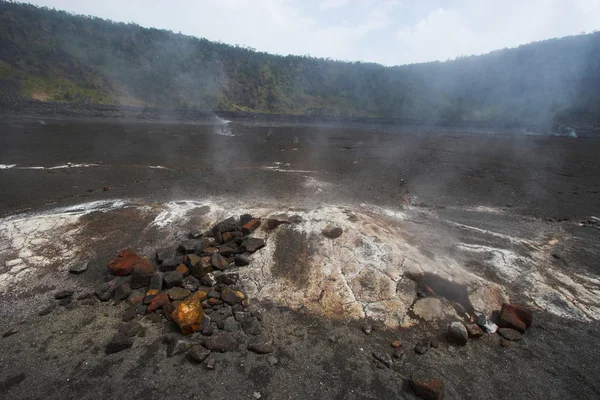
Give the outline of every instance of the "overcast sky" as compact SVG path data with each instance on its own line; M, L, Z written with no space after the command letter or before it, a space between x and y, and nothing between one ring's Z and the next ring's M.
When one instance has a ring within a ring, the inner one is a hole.
M506 47L513 47L534 41L592 31L600 28L600 0L417 0L167 0L40 0L33 3L81 14L92 15L124 22L133 22L146 27L156 27L228 43L253 47L257 50L280 54L310 55L345 60L371 61L391 65L450 59L460 55L479 54Z

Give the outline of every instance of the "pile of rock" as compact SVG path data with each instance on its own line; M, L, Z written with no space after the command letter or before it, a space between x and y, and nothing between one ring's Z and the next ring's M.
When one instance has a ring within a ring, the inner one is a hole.
M141 330L141 325L135 319L143 315L154 323L166 319L176 324L181 334L170 334L166 339L168 356L189 352L189 359L194 362L203 362L212 351L225 353L237 344L230 333L239 332L252 337L248 345L248 350L263 354L273 352L272 343L262 332L260 312L249 307L249 301L237 283L238 276L234 269L250 264L250 255L265 246L265 240L251 236L254 231L261 226L261 219L246 214L238 218L231 217L218 223L209 232L190 232L189 238L179 243L177 247L157 251L154 260L139 256L131 249L124 249L107 265L115 278L97 288L96 295L102 301L114 300L125 302L131 305L123 314L123 324L107 346L106 353L121 351L132 346L134 336ZM214 368L214 360L212 366L207 363L207 368Z

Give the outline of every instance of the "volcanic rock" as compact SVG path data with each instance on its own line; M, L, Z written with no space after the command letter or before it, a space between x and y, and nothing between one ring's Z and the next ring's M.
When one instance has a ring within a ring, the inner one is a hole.
M463 323L459 322L453 322L448 325L447 337L450 342L456 344L461 345L465 345L468 341L468 332L466 328Z
M238 246L234 243L228 243L228 244L220 246L218 249L220 255L224 257L228 257L233 256L236 254L240 253L240 250Z
M38 313L39 316L43 316L51 313L57 306L54 302L43 309Z
M70 290L63 290L58 292L54 295L54 297L55 299L60 300L68 297L72 297L74 292Z
M244 294L238 291L232 289L228 287L226 287L221 291L220 296L223 301L230 305L233 305L241 303L245 298Z
M182 301L170 315L174 322L178 324L183 334L186 335L190 334L198 330L202 323L203 317L203 309L201 303L206 297L206 293L202 291L198 291L184 301Z
M503 304L500 314L498 318L498 325L499 327L515 329L521 333L525 333L527 327L524 321L521 320L519 316L519 311L514 307L508 304Z
M272 355L267 357L267 361L271 367L275 366L278 362L278 359Z
M162 272L174 271L180 264L184 263L185 256L175 256L170 258L169 258L162 261L160 268Z
M3 333L2 337L5 338L9 337L17 333L18 333L18 329L14 328L10 328L9 330Z
M213 227L213 234L216 232L224 233L225 232L235 231L235 230L239 229L240 224L238 220L234 217L230 217L220 222Z
M202 252L203 255L209 256L219 251L218 248L217 248L213 246L209 246L211 247L204 248Z
M156 272L151 276L150 280L148 290L155 290L157 293L161 291L163 286L163 273L161 272Z
M264 240L259 238L247 238L247 239L243 241L241 246L247 251L252 253L264 247L266 244Z
M132 322L128 322L123 324L119 327L118 332L128 337L133 337L137 335L140 331L142 327L140 323L136 321Z
M240 222L243 227L245 225L253 219L252 215L248 214L244 214L240 216Z
M335 226L330 224L331 225L327 225L322 231L322 234L326 237L331 239L335 239L339 237L343 234L343 229L340 227Z
M249 318L245 318L242 322L242 328L246 334L251 335L257 335L261 333L262 329L260 323L256 317L251 317Z
M187 277L189 274L190 273L189 270L185 264L181 264L174 270L181 273L183 277Z
M218 253L213 253L211 257L211 265L216 269L220 270L224 270L227 268L228 264L227 260L220 254Z
M510 326L502 326L500 321L510 321L509 324L514 322L513 316L516 316L525 325L525 329L528 329L531 325L533 321L533 315L532 311L528 308L517 304L507 304L503 304L499 319L499 326L504 327L510 328Z
M149 262L137 263L133 268L130 284L132 289L138 289L147 287L150 283L151 279L155 272L153 265Z
M391 357L388 353L380 352L373 352L372 354L374 358L381 362L382 364L388 368L392 368L393 361Z
M166 248L168 249L163 249L156 252L156 260L161 263L164 261L177 256L176 251L170 248Z
M116 279L113 280L100 285L96 290L96 295L100 301L104 302L108 301L113 298L115 291L117 283Z
M213 370L215 369L215 365L216 361L213 357L212 359L209 359L206 364L206 368L209 370Z
M80 274L88 270L88 263L77 263L79 264L74 264L69 267L69 272L72 274Z
M465 326L467 330L469 338L476 339L480 337L484 334L483 330L476 324L470 323L472 324L468 324Z
M149 291L150 292L149 294L147 293L143 300L143 304L145 305L149 305L156 297L159 294L157 293L153 293Z
M177 271L170 271L165 273L163 279L164 283L167 288L171 288L179 286L181 286L183 282L183 276L181 272Z
M256 336L249 342L248 346L248 350L258 354L266 354L271 353L274 351L272 339L267 336L268 335L263 335L265 334Z
M417 354L424 354L428 352L430 348L430 342L427 338L427 340L423 340L419 342L415 345L414 350Z
M391 343L391 346L395 348L400 347L401 347L401 342L398 340L396 340Z
M131 288L129 283L128 282L124 282L116 287L115 290L114 298L117 300L124 300L128 298L131 293Z
M136 306L136 313L139 315L145 315L147 312L148 308L149 307L143 304L138 304L140 305Z
M440 379L431 377L423 373L416 373L411 376L410 385L413 392L419 397L426 400L442 400L444 397L444 384Z
M147 311L149 313L157 310L169 304L170 303L169 296L165 293L158 293L149 305Z
M185 264L189 269L191 275L198 279L199 279L208 272L212 272L212 267L210 263L210 258L206 257L202 257L195 255L187 255L185 259Z
M175 287L170 289L166 292L171 300L181 300L185 298L190 295L191 291L190 290L179 287Z
M491 321L486 315L479 315L478 317L477 315L475 322L484 332L489 333L494 333L498 330L498 326Z
M74 299L73 298L72 296L61 299L61 300L58 301L58 305L61 306L66 306L72 303Z
M511 341L518 341L522 339L522 335L517 330L509 328L499 328L498 333L501 336L505 339Z
M217 282L213 274L212 273L208 273L202 277L200 281L203 285L210 287L214 286L218 283Z
M117 255L117 257L108 263L108 268L112 271L114 275L122 276L123 275L130 275L133 271L133 267L138 264L143 264L150 263L150 261L137 255L133 250L129 249L125 249L120 251Z
M182 287L189 290L193 292L197 290L200 285L200 283L198 279L191 275L184 278L184 279L182 283Z
M235 311L234 314L236 321L241 322L246 319L252 317L251 313L247 311Z
M124 313L122 318L123 322L128 322L134 319L138 314L135 307L131 307Z
M234 332L238 331L240 327L240 323L236 321L234 317L232 316L227 318L223 321L220 321L221 326L219 326L219 322L217 325L219 328L224 330L228 332Z
M199 345L195 345L189 350L188 355L188 357L191 362L199 364L203 362L210 354L210 350L204 348L203 346Z
M133 341L131 337L127 336L122 333L118 332L112 338L105 349L105 353L108 354L116 353L121 351L132 347Z
M227 351L231 349L235 346L235 340L231 337L229 333L225 332L218 332L218 333L207 338L204 343L204 347L205 347L209 350L222 353Z
M261 222L260 218L254 218L252 219L242 226L242 231L244 235L248 235L250 234L260 227L261 223Z
M503 338L501 338L500 342L501 346L506 348L511 346L511 343L505 339ZM508 329L510 328L505 328Z
M175 355L182 354L188 351L193 347L194 347L195 343L179 338L172 338L169 342L167 346L167 357L171 357Z
M250 261L248 257L244 255L238 254L239 255L235 255L234 260L235 265L238 266L246 266L250 264Z
M178 245L177 250L178 252L183 254L194 253L198 242L194 240L184 240Z

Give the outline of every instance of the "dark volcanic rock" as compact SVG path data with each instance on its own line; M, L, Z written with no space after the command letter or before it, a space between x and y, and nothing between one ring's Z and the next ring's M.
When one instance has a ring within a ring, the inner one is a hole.
M414 348L414 351L418 354L424 354L428 352L430 348L430 342L427 338L427 340L423 340L416 344Z
M220 254L219 253L215 253L211 255L211 265L216 269L220 270L224 270L227 268L228 264L227 260Z
M195 345L189 350L188 355L188 357L191 362L199 364L203 362L210 354L210 350L206 349L200 345Z
M343 229L339 227L331 225L327 225L322 231L322 234L326 237L331 239L335 239L339 237L343 234Z
M133 344L132 338L123 334L119 332L114 335L111 340L108 344L105 350L106 354L110 354L119 352L126 349L131 348Z
M115 291L117 283L116 279L113 280L105 283L99 286L96 291L96 295L100 301L104 302L108 301L113 298Z
M133 267L130 284L132 289L136 289L143 288L149 286L151 279L155 272L154 267L151 263L141 263L143 264L138 264Z
M186 256L185 263L189 270L191 275L198 279L203 278L201 277L207 273L212 272L212 266L210 262L210 257L203 257L193 254L195 255L190 255Z
M176 257L177 255L175 250L171 248L166 248L168 249L163 249L156 252L156 260L161 263L166 260Z
M238 230L241 224L240 223L237 219L233 217L230 217L220 222L213 227L213 233L218 232L222 233L227 232Z
M509 328L500 328L497 333L505 339L511 341L518 341L522 339L522 335L516 330Z
M207 361L206 366L207 370L213 370L215 369L216 359L212 358Z
M10 328L9 330L3 333L2 337L5 338L9 337L17 333L18 333L18 329L14 328Z
M210 287L215 286L217 283L217 281L212 273L208 273L202 277L201 280L200 280L203 285Z
M64 290L57 292L54 297L55 299L60 300L69 297L73 296L73 294L74 292L70 290Z
M198 241L194 240L184 240L178 245L177 250L180 253L184 254L193 253L195 252Z
M69 272L72 274L80 274L88 270L88 263L79 263L77 264L71 265L69 268Z
M43 309L38 313L39 316L43 316L51 313L57 306L54 302Z
M424 373L416 373L411 376L410 385L413 392L419 397L426 400L442 400L444 397L444 384L440 379L431 377Z
M479 315L478 317L477 315L475 322L484 332L489 333L495 333L499 327L491 321L486 315Z
M219 326L219 322L217 325L220 329L222 329L227 332L234 332L238 331L240 327L240 323L236 321L234 317L232 316L231 316L222 321L221 322L222 326Z
M184 263L184 256L176 256L169 258L162 261L160 268L161 272L166 272L175 270L180 264Z
M165 273L163 279L164 283L167 288L172 288L174 287L181 286L183 282L183 275L181 272L177 271L170 271Z
M393 361L391 357L388 353L380 352L373 352L372 354L374 358L381 362L382 364L388 368L392 368Z
M133 337L137 335L140 331L142 327L140 323L136 321L132 322L128 322L123 324L119 327L118 332L128 337Z
M131 288L129 283L128 282L124 282L116 287L115 290L114 298L117 300L124 300L128 298L131 293Z
M178 354L182 354L188 351L193 347L194 347L195 343L185 340L181 338L171 338L168 343L167 348L167 357L171 357Z
M240 250L238 246L234 243L228 243L228 244L220 246L218 249L220 255L224 257L228 257L233 256L236 254L240 253ZM226 264L224 268L220 268L218 269L223 269L227 266Z
M249 350L255 353L261 354L265 354L272 353L274 350L272 339L265 335L258 335L251 340L248 345L248 350Z
M466 328L462 322L453 322L448 325L447 337L450 342L459 345L466 345L468 341L468 332Z
M242 322L242 328L246 334L251 335L257 335L261 333L262 329L260 323L256 317L251 317L249 318L245 318Z
M240 216L240 223L243 227L245 225L253 219L252 215L248 214L244 214Z
M148 289L149 290L160 292L162 290L163 284L163 278L164 274L161 272L156 272L151 276L149 284Z
M138 314L135 307L131 307L124 313L122 319L124 322L128 322L134 319Z
M264 240L259 238L247 238L247 239L243 241L241 246L246 249L246 251L253 253L254 252L264 247L266 244Z
M184 278L184 279L182 283L182 287L189 290L193 292L199 289L200 283L198 279L191 275Z
M231 349L235 346L235 341L228 332L220 332L207 338L204 343L204 347L205 347L209 350L217 352L225 352Z
M191 294L190 290L179 287L175 287L175 288L170 289L166 292L171 300L181 300L185 298Z
M238 254L239 255L235 255L234 262L236 266L246 266L250 264L250 261L248 257L247 256Z

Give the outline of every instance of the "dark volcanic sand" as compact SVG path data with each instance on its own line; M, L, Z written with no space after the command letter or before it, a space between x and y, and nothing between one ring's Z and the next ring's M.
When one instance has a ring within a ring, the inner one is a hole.
M454 133L398 133L347 127L262 127L258 124L225 126L103 120L54 120L13 116L0 121L0 164L18 166L0 170L0 214L5 216L24 211L111 198L140 199L147 203L218 196L239 196L254 204L266 199L286 205L354 204L371 203L398 208L411 202L423 207L476 206L508 208L526 218L577 221L600 215L600 139ZM421 357L411 350L420 339L444 334L444 325L422 324L410 330L376 331L367 337L356 323L334 322L273 307L265 316L264 327L276 338L278 364L271 368L264 357L238 350L218 355L215 372L192 364L182 357L166 358L161 336L171 328L166 322L148 326L146 334L130 349L107 357L103 347L118 326L123 307L104 304L57 311L48 316L5 317L0 324L2 332L17 326L19 333L0 340L0 395L1 399L174 398L250 399L256 390L265 399L352 399L415 398L403 378L418 368L426 368L446 382L446 398L508 398L555 399L600 397L599 373L600 347L599 323L572 322L538 310L534 324L522 340L505 349L499 345L499 336L488 336L459 349L444 342ZM598 276L598 229L582 229L580 252L574 251L569 262ZM371 352L388 349L396 337L404 344L406 358L392 369L378 368L372 361ZM99 163L99 167L26 170L16 167L63 165L67 163ZM102 279L105 266L99 263L74 281L89 285L91 279ZM110 247L99 252L105 258L132 239L119 236ZM502 221L469 221L471 225L491 226ZM4 310L18 299L2 298ZM318 190L329 183L336 190ZM459 221L460 213L448 210Z

